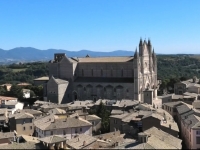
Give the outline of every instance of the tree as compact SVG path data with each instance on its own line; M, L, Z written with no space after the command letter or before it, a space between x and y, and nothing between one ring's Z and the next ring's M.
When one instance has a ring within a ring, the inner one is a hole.
M7 91L5 87L6 86L0 86L0 95L5 95Z
M21 86L13 85L12 86L9 92L8 93L9 96L17 97L19 100L23 99L23 94L22 87Z
M106 133L110 131L110 123L109 119L110 113L106 108L104 104L101 102L103 101L101 101L99 106L96 112L96 115L100 117L102 119L101 124L101 133Z

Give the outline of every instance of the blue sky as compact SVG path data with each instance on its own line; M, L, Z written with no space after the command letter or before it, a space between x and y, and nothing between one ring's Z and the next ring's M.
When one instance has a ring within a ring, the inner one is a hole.
M134 51L139 42L140 37L148 39L149 36L157 53L200 53L200 1L198 0L142 0L0 0L0 48L8 50L17 47L32 47L40 49L50 49L48 48L62 49L74 51L85 49L95 51L129 50Z

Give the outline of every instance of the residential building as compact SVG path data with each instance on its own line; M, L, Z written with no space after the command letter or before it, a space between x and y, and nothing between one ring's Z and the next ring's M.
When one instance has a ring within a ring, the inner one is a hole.
M10 131L14 132L14 130L17 134L18 135L24 134L25 135L30 135L32 136L34 132L34 126L33 122L34 116L32 114L24 112L20 113L18 113L10 115L9 117L9 121Z
M5 133L1 132L0 133L0 145L11 144L14 140L14 136L15 138L14 132L3 132Z
M191 79L184 81L179 82L174 84L174 93L178 95L182 95L183 93L188 92L193 93L200 94L200 85L198 84L199 80L195 77L192 78L194 79Z
M92 124L92 131L95 132L99 131L101 127L101 118L95 115L85 115L83 116L79 116L82 118L88 121Z
M145 106L148 104L141 104L136 108L140 108L140 110L135 110L132 112L125 113L120 115L111 115L110 118L110 131L120 130L122 132L120 133L125 133L135 135L140 131L144 131L152 127L156 127L176 137L178 137L179 133L179 129L177 123L176 123L171 115L165 111L159 108L155 110L156 109L150 108L152 107L151 105ZM143 107L143 111L142 109Z
M15 97L10 97L4 96L0 96L0 106L3 107L8 103L11 102L16 102L19 100Z
M8 102L4 105L2 106L5 108L7 108L9 114L14 114L14 112L18 110L22 110L24 106L24 103L20 102Z
M165 149L182 149L182 140L176 137L172 136L169 134L155 127L153 127L143 132L140 132L138 135L138 141L134 142L127 143L119 145L120 146L115 147L115 149L158 149L156 150Z
M78 116L74 117L70 117L62 119L59 119L59 117L55 115L51 115L36 119L34 122L36 134L36 136L40 138L47 137L53 135L59 135L65 137L66 139L70 139L80 134L92 135L92 124L86 120L85 120Z
M164 103L162 108L166 111L173 117L176 122L177 122L177 111L176 107L181 105L184 104L180 101L176 101L178 102L172 102Z
M37 139L42 143L43 143L44 146L49 149L66 149L66 139L63 137L55 135L50 136Z

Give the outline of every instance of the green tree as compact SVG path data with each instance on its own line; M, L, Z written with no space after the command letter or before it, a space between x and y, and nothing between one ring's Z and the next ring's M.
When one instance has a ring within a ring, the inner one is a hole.
M8 96L11 96L16 97L20 100L23 99L23 94L22 87L21 86L13 85L12 86L9 92L8 91Z
M106 133L110 131L110 122L109 118L110 114L110 111L107 110L105 106L101 101L100 104L96 112L96 115L100 117L102 119L101 124L101 133Z

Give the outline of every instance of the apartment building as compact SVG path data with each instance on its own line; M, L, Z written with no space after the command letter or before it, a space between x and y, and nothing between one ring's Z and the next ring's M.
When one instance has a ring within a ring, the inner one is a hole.
M13 114L9 116L9 121L10 131L14 132L14 131L19 135L23 134L26 135L33 135L34 131L34 127L33 123L34 117L32 114L23 112L22 113L18 112L20 113Z
M59 119L59 117L55 115L50 115L43 117L36 120L34 122L36 134L37 137L41 138L53 135L59 135L66 138L66 139L70 139L80 134L92 135L92 124L88 121L78 116L65 118L63 119Z

